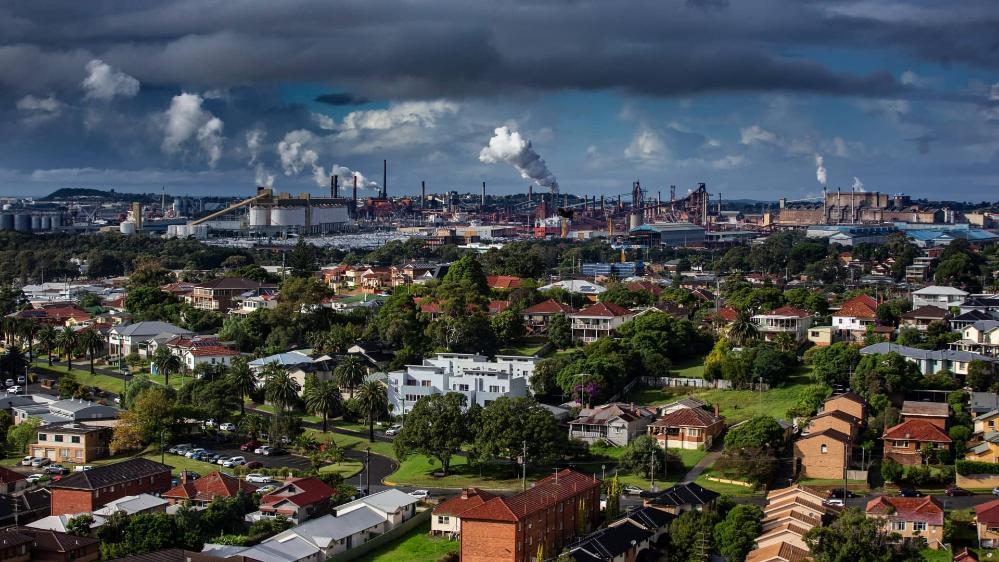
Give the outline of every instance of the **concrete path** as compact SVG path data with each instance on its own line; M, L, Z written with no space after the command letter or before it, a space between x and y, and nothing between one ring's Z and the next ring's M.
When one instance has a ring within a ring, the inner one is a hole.
M695 466L691 468L681 480L682 483L692 482L698 478L704 471L706 469L715 463L721 454L721 450L714 450L708 452Z

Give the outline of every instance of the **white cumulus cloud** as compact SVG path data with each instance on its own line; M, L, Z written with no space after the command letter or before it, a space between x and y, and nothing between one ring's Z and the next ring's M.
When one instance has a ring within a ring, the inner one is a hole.
M171 154L180 152L194 139L203 152L210 167L214 167L221 157L224 140L223 133L224 122L202 107L204 99L199 95L185 92L173 97L170 106L165 114L164 129L164 138L161 145L162 150Z
M746 145L757 143L777 143L778 139L776 134L759 126L754 124L752 126L741 129L741 144Z
M93 59L86 64L87 75L81 85L86 92L85 98L108 101L117 96L126 97L133 97L138 93L140 86L139 80L119 70L115 69L100 59Z

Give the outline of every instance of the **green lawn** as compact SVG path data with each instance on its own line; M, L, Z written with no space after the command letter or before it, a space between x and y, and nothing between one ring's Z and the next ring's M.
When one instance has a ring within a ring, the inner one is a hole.
M698 485L722 494L733 496L741 496L760 495L763 491L755 491L749 487L708 480L707 476L712 476L721 478L725 478L725 475L713 474L712 470L709 466L695 481Z
M671 376L682 378L695 378L699 379L703 378L704 370L704 357L679 363L673 366L671 370L674 374Z
M467 457L457 456L452 458L450 468L451 475L444 477L435 477L432 473L440 471L440 464L423 455L411 455L401 462L398 470L386 478L386 482L390 482L396 485L402 485L451 488L479 487L489 489L521 489L522 481L514 475L511 466L505 465L468 466ZM534 474L529 472L528 480L536 479Z
M392 443L380 441L376 441L372 444L365 438L349 435L339 434L330 432L324 433L318 430L308 428L305 431L316 439L323 442L332 440L341 448L359 451L364 451L367 447L371 448L372 452L389 458L395 460L396 456Z
M343 462L324 466L320 468L320 473L325 473L334 472L340 474L345 480L360 473L364 466L362 462L356 460L348 459Z
M322 421L321 417L305 413L301 411L295 410L290 413L290 415L297 417L306 422L313 423L321 423ZM270 404L259 404L247 401L246 403L248 408L253 407L251 408L272 414L274 415L277 411L276 407Z
M104 390L117 394L121 394L124 390L124 381L120 378L99 374L90 375L89 370L84 370L76 368L78 365L84 367L89 364L83 363L74 363L74 369L70 371L58 366L48 367L46 362L42 361L34 363L33 371L37 374L39 378L54 378L65 375L68 372L72 373L80 384L87 386L96 386Z
M934 550L926 548L920 551L920 555L923 560L930 562L950 562L952 559L952 552L944 549Z
M688 395L698 398L719 407L720 414L725 417L729 425L763 414L783 418L787 410L796 405L802 392L812 382L805 369L791 378L786 386L763 392L748 390L701 389L687 388L642 388L629 393L628 400L645 405L661 405Z
M497 354L504 355L513 355L534 356L545 346L542 344L524 344L522 345L517 345L501 349Z
M429 535L430 525L429 521L412 530L404 536L370 553L368 559L374 562L394 562L398 561L415 562L435 562L446 554L460 551L460 541L452 541L445 538L433 537Z

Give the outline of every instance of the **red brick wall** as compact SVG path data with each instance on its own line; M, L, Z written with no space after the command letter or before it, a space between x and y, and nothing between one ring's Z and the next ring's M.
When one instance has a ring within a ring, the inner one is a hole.
M168 470L151 477L147 476L122 484L115 484L112 491L109 486L97 491L51 488L51 515L74 514L84 512L89 512L104 506L108 503L126 496L147 493L153 494L162 493L171 488L171 475Z
M523 559L523 554L516 551L517 536L516 523L510 523L468 520L463 520L461 531L461 561L466 562L515 562Z
M51 493L51 515L75 514L85 512L90 512L97 508L92 502L92 496L90 491L81 490L53 489Z

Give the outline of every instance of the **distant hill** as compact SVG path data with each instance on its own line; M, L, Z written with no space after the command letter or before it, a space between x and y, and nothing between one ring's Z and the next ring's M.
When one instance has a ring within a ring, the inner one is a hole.
M153 194L141 194L101 190L89 188L62 188L53 192L41 199L43 201L61 200L70 199L98 199L106 201L137 201L141 202L158 201L160 196Z

